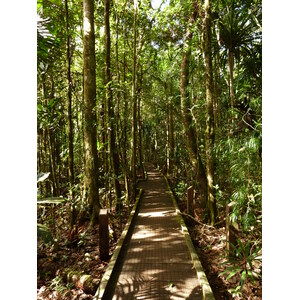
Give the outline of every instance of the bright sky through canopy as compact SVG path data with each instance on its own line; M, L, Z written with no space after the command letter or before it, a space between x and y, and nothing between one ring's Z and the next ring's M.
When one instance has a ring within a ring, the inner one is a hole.
M163 10L166 5L168 5L169 1L167 0L166 1L160 0L151 0L151 2L153 9L158 9L161 3L164 2L164 3L161 8Z
M155 9L159 9L158 8L160 5L162 1L163 0L151 0L152 7Z

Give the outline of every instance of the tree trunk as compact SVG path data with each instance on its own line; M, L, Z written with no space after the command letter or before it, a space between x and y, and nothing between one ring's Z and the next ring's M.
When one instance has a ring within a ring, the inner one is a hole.
M210 221L212 226L214 226L217 215L216 203L214 193L214 140L215 136L214 127L214 120L213 97L213 72L212 67L211 44L211 29L210 4L209 0L205 0L204 8L205 18L204 16L203 31L202 46L204 59L205 69L205 76L206 98L206 136L205 140L206 160L207 189L208 191L208 204L210 212Z
M84 147L85 153L85 181L87 196L89 203L89 210L91 214L91 219L92 223L96 223L98 219L97 218L100 206L98 192L98 164L96 132L96 94L95 47L94 24L94 0L84 0L84 25L83 48L84 87L85 118L84 130L85 132L85 143Z
M187 31L186 38L183 49L183 54L181 68L180 92L181 94L181 109L183 117L185 133L188 147L191 158L192 163L196 171L198 183L199 183L200 197L200 203L202 208L206 207L207 199L207 183L205 171L201 158L198 152L197 142L196 137L197 135L196 130L193 125L192 116L190 111L191 107L191 103L188 89L189 79L189 67L191 52L191 42L193 34L191 27L197 16L195 7L194 11L190 18L189 23L190 25ZM197 7L197 1L193 4Z
M37 171L38 173L42 172L41 152L40 148L41 150L40 137L40 132L38 129L37 136L37 150L38 148L37 155Z
M119 172L119 162L118 151L115 140L114 111L112 107L112 103L113 97L111 85L112 84L111 67L111 63L110 54L111 50L110 31L109 17L110 11L110 0L105 0L104 14L105 22L105 48L106 64L105 73L106 95L106 101L108 121L108 141L110 157L110 163L113 180L116 200L116 211L119 212L122 207L121 198L121 191L119 182L118 178Z
M75 223L76 214L75 207L73 191L74 179L74 165L73 142L73 132L72 109L72 90L71 69L71 65L70 42L69 22L68 9L68 0L65 0L66 25L67 41L66 45L67 55L67 73L68 83L67 104L68 134L68 148L69 152L68 161L68 166L69 188L69 193L71 204L71 209L72 213L71 218L71 229Z
M121 153L120 146L120 129L121 125L120 116L120 110L121 90L120 77L119 56L119 24L118 1L115 2L116 20L116 40L115 44L116 58L116 68L117 84L116 103L117 101L116 108L116 142L118 149L118 153Z
M173 115L172 94L172 82L171 80L170 87L170 94L168 94L168 86L166 82L165 85L165 93L167 106L168 120L167 141L167 173L168 177L172 172L172 168L174 155L174 136L173 119Z
M127 36L126 31L126 20L124 17L123 30L123 83L123 92L124 110L123 117L124 115L123 122L123 148L122 155L123 165L122 163L123 168L124 180L126 196L126 200L129 205L130 195L128 180L128 174L127 153L127 132L128 112L128 108L126 82L126 40ZM123 15L125 15L126 9L126 3L125 1L124 6Z
M47 129L48 137L48 141L50 156L50 162L51 174L53 186L53 192L52 190L53 196L58 196L58 191L56 175L56 171L55 156L54 147L53 134L52 130Z
M137 143L136 139L137 123L137 107L136 84L136 65L137 57L136 52L137 48L136 35L137 37L136 30L137 14L138 0L134 0L134 10L133 33L133 54L132 77L132 146L131 144L132 152L131 162L132 186L132 198L131 196L132 201L135 201L136 195L136 147Z
M138 138L139 144L138 150L139 156L138 154L139 160L139 168L141 171L142 178L144 178L143 163L143 149L142 132L142 128L141 109L142 92L143 76L143 70L141 70L140 81L139 91L138 96L138 130L139 140Z
M173 170L174 156L174 130L173 111L173 85L171 80L170 87L170 91L169 110L169 146L170 154L169 152L170 157L169 168L169 173L171 174Z
M50 158L52 180L53 182L53 196L58 196L59 194L59 188L56 173L56 164L55 145L55 133L53 129L47 129L49 146ZM54 82L53 73L51 76L51 91L50 98L53 99L55 98L54 86Z
M234 92L233 77L234 59L234 52L230 49L229 48L228 63L229 69L230 81L229 79L230 90L231 108L234 108L235 100Z
M44 128L42 130L42 136L43 140L42 145L43 168L43 172L46 173L51 168L48 168L48 162L47 157L49 157L49 155L47 155L47 130L48 129ZM42 182L42 186L44 187L43 192L44 190L44 195L48 196L49 194L50 196L50 185L49 180L44 181L46 182Z
M220 110L221 96L220 77L220 53L219 44L216 44L215 52L216 54L214 57L214 99L213 103L214 109L214 115L215 127L217 128L220 124ZM213 27L213 35L215 36L217 35L216 30L216 24L214 24Z

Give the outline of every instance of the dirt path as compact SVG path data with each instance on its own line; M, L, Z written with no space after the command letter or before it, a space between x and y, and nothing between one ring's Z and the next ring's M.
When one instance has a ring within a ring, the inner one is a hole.
M122 263L118 265L115 285L112 289L113 299L202 299L202 292L191 259L185 240L176 217L175 210L164 179L159 172L152 167L148 168L148 181L140 183L140 187L145 191L141 201L138 215L135 221L135 225L131 239L123 256Z

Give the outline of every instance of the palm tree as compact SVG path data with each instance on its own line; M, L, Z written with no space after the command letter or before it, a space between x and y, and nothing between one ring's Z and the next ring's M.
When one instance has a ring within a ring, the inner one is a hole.
M224 9L221 12L219 24L220 30L220 41L222 45L224 45L228 52L228 62L229 74L230 78L229 82L231 105L233 109L235 102L233 80L234 58L239 56L242 51L248 52L255 35L254 24L253 24L249 8L251 4L247 1L223 0Z

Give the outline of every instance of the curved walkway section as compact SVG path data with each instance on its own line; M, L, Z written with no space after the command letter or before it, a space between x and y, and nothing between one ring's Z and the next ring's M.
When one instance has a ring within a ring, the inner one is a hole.
M177 220L174 206L164 179L160 173L151 167L148 171L148 181L140 183L140 187L144 190L144 195L140 204L139 213L136 219L133 233L130 241L126 249L122 260L116 268L117 274L115 285L110 287L114 299L202 299L202 292L191 258L183 233Z

